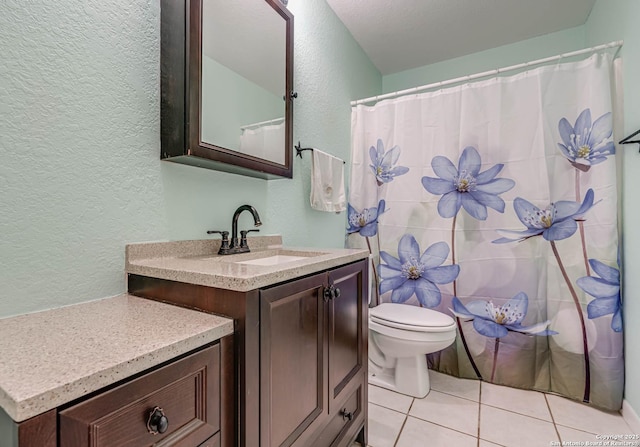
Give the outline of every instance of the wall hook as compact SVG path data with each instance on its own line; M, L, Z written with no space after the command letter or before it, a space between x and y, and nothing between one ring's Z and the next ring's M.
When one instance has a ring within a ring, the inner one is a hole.
M629 140L633 137L639 134L640 134L640 130L637 130L637 131L628 136L623 139L619 141L619 144L627 144L638 143L639 145L639 154L640 152L640 140Z
M296 156L300 157L302 160L302 152L304 151L311 150L312 152L313 148L301 148L301 145L300 140L296 146L294 146L296 151Z

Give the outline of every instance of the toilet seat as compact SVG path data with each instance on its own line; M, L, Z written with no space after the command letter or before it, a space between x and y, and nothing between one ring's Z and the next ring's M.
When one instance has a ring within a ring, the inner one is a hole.
M417 332L447 332L455 328L455 321L449 316L445 314L431 309L408 305L393 303L384 303L370 309L370 320L383 326Z

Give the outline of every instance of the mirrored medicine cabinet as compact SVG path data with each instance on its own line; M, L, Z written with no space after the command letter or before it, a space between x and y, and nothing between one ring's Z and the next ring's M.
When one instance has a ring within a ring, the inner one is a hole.
M265 179L292 177L293 141L293 16L279 0L161 0L161 159Z

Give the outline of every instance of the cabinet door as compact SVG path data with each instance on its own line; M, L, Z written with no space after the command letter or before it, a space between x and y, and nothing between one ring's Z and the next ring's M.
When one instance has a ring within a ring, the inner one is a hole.
M364 261L339 268L329 272L329 288L333 287L335 291L328 303L329 307L328 316L328 356L329 366L328 370L330 409L332 413L337 410L333 407L340 404L343 399L341 394L344 389L348 394L357 380L365 380L360 377L364 370L363 366L367 360L366 343L366 294L367 274L366 265ZM351 381L357 376L356 380Z
M261 369L260 402L260 442L262 447L290 446L304 433L303 438L321 425L328 410L326 399L327 393L325 373L325 345L323 341L325 324L323 294L326 275L320 274L267 289L261 290L260 317L260 361ZM297 443L307 444L300 439Z

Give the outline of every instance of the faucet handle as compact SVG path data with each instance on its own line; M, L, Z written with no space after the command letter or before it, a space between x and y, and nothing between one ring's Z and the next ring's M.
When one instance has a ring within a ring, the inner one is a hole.
M222 238L221 243L221 249L228 249L229 247L229 238L228 240L229 233L228 231L210 230L206 232L208 233L206 234L221 234Z
M250 232L258 232L261 230L257 229L251 229L249 230L241 230L240 233L241 236L240 245L241 248L248 247L247 242L247 234Z

